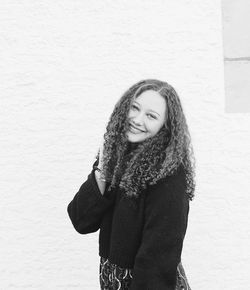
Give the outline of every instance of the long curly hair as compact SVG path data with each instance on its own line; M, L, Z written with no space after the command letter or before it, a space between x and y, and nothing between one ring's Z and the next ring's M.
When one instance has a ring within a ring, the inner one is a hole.
M179 97L173 87L166 82L154 79L147 79L138 82L132 86L124 93L115 106L108 122L104 136L103 152L101 177L105 179L109 184L108 191L117 186L124 190L127 196L137 198L141 190L145 189L149 185L156 184L158 180L174 174L182 164L185 172L186 187L186 193L191 201L194 197L195 183L195 160L189 132L188 128ZM130 143L127 139L126 133L129 127L128 114L133 100L146 90L153 90L157 92L165 99L167 107L165 122L157 134L138 143ZM99 159L100 153L100 149L95 157Z

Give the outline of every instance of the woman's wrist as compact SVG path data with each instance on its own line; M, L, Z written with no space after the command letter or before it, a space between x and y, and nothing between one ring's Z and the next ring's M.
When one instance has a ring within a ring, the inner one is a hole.
M97 172L101 172L101 169L97 167L99 166L95 165L93 168L93 169L99 171Z
M99 188L101 194L103 195L105 191L106 183L104 180L105 179L100 178L100 172L96 170L94 170L94 171L96 182Z
M101 178L101 175L100 177L102 171L101 170L101 169L97 167L99 166L94 166L95 175L96 175L98 179L104 182L105 182L107 181L103 178Z

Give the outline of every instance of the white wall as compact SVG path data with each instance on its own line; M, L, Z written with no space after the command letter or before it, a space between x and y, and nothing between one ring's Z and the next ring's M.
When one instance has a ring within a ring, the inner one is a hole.
M211 0L147 1L15 1L0 1L1 94L0 119L1 164L0 245L0 289L83 289L94 290L99 289L98 233L83 236L74 231L66 212L66 207L88 175L108 118L116 102L128 87L139 80L146 78L157 78L167 81L175 87L181 98L192 137L197 164L196 197L191 204L188 228L184 245L182 260L193 290L222 289L238 290L248 288L249 244L249 205L250 131L248 114L228 114L224 112L224 80L222 30L220 1Z

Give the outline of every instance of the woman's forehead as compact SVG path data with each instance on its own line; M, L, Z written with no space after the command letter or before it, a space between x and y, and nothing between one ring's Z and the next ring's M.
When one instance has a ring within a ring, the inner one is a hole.
M147 90L142 93L134 99L134 102L138 104L144 108L144 109L153 110L162 114L164 114L166 110L166 102L163 96L161 96L158 92L151 90Z

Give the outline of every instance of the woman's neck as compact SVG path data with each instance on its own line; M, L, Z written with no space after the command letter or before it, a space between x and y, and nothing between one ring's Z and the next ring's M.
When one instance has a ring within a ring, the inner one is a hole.
M127 152L129 152L133 151L138 147L139 143L135 143L129 142L128 144L128 148Z

